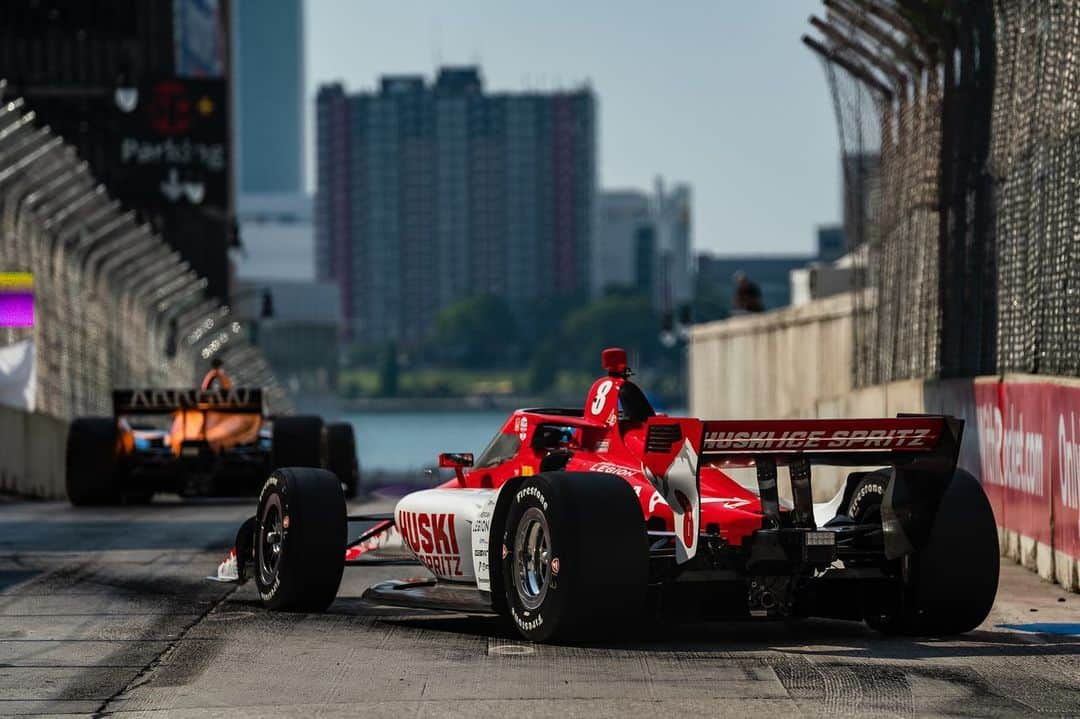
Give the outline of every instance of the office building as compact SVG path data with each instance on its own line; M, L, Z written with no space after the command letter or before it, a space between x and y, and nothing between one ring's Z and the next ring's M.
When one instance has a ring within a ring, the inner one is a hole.
M651 293L653 266L653 239L655 232L649 195L637 190L606 190L598 193L596 223L593 241L592 274L593 296L601 296L613 289L639 288Z
M727 300L729 311L735 290L734 274L741 271L761 290L763 303L766 311L788 306L791 302L791 292L790 273L805 266L815 258L809 255L776 256L760 255L734 255L720 256L703 253L698 255L697 280L702 291Z
M339 335L340 331L339 320L335 313L324 311L339 302L338 289L333 283L262 278L246 278L236 281L233 304L234 316L244 326L250 341L262 350L277 377L295 391L303 390L324 391L337 387Z
M601 296L614 288L631 289L649 297L654 307L661 312L677 310L679 306L690 302L694 293L691 218L691 194L688 185L678 184L667 190L662 179L657 178L652 196L636 190L603 191L598 195L596 225L593 237L593 256L591 286L593 296Z
M587 293L589 283L589 246L595 195L595 98L588 88L552 93L486 93L476 67L442 68L433 83L420 76L383 76L377 90L348 94L339 84L321 87L317 99L316 274L338 283L342 293L345 332L352 341L381 343L392 339L410 347L425 340L440 309L474 293L503 296L524 321L543 299Z
M817 227L817 260L823 262L835 262L847 253L847 243L843 226L834 224Z
M734 274L741 271L760 288L766 311L802 303L852 289L857 273L851 257L847 255L844 229L838 225L822 225L816 229L816 255L713 255L704 252L697 257L698 292L731 301L735 292Z
M656 264L653 289L653 306L664 312L676 310L679 306L689 303L693 295L693 267L691 231L691 199L690 188L684 184L675 185L668 192L661 178L657 178L655 185L654 210L656 233Z
M304 167L303 136L305 105L304 74L304 37L303 2L299 0L275 0L271 2L256 0L232 0L233 24L233 56L235 96L234 124L237 191L239 195L295 195L304 192Z
M304 194L283 195L246 195L239 218L240 246L233 254L236 278L245 280L257 278L283 280L310 281L315 279L314 256L313 213L311 196Z
M47 125L75 148L110 194L162 235L198 273L207 278L209 293L223 299L228 298L228 250L234 209L229 124L229 2L225 0L7 0L0 4L0 77L7 80L6 97L22 97L40 125Z
M232 255L236 276L241 280L264 279L301 282L314 280L314 233L312 199L305 191L304 115L305 109L303 0L276 0L272 4L253 0L232 0L233 30L234 124L239 245ZM337 306L323 309L336 315Z

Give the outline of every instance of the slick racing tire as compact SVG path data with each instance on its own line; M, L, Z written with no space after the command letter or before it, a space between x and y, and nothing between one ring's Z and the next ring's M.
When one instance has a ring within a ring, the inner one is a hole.
M119 502L120 494L118 484L118 428L113 418L76 418L70 425L66 447L66 492L71 504L77 506L88 506Z
M343 486L346 498L351 499L357 496L359 488L360 475L353 428L351 424L345 423L335 423L326 426L327 456L327 469L335 474Z
M858 524L881 524L881 507L887 490L890 474L887 470L879 470L866 474L863 478L855 487L848 505L847 514Z
M322 419L316 416L289 416L276 418L273 423L272 442L272 462L275 469L285 467L322 467L322 442L323 424Z
M641 508L627 481L609 474L552 472L526 478L513 492L503 529L501 576L508 620L522 636L531 641L601 639L625 632L642 613L648 581L648 554L647 535Z
M260 494L253 537L254 553L253 572L260 597L266 606L273 610L320 612L328 608L336 596L343 573L347 528L345 500L339 480L331 473L322 469L294 467L276 470L267 481Z
M898 560L898 578L892 586L867 602L864 611L867 624L883 633L920 636L946 636L968 632L980 625L992 609L997 590L1000 560L996 526L992 510L979 482L968 472L957 469L945 488L926 541L912 554ZM887 485L888 473L879 471L867 475L853 493L851 515L857 522L861 518L881 522L880 503ZM868 487L860 499L860 488Z

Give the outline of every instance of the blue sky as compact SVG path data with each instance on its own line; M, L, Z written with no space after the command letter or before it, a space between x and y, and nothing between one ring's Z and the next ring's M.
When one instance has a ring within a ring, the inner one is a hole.
M694 195L694 237L697 248L725 254L810 252L816 225L837 221L840 214L838 140L828 90L819 61L799 42L811 13L822 14L821 0L682 0L662 3L639 0L548 0L306 0L307 92L312 99L319 84L341 80L349 91L373 87L382 73L422 73L430 77L439 64L479 64L489 90L545 89L590 83L599 99L599 173L602 188L651 188L655 175L692 184Z

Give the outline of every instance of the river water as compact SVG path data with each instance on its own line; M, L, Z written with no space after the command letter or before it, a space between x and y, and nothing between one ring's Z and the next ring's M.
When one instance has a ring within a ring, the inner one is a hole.
M355 430L358 454L362 471L419 472L436 464L440 452L472 452L478 454L499 429L510 413L500 410L476 410L451 412L426 411L420 412L402 411L370 412L345 414L342 419L351 422Z
M469 410L465 411L394 411L347 413L341 418L352 423L355 430L358 453L362 471L417 472L436 465L439 452L471 452L478 455L502 425L510 413L502 410ZM684 414L684 409L670 410L671 415Z

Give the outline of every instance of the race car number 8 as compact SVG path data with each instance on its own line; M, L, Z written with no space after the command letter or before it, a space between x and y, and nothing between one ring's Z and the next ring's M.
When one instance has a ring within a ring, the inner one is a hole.
M605 405L607 395L613 387L613 380L604 380L597 388L591 408L591 413L597 415L601 413Z

